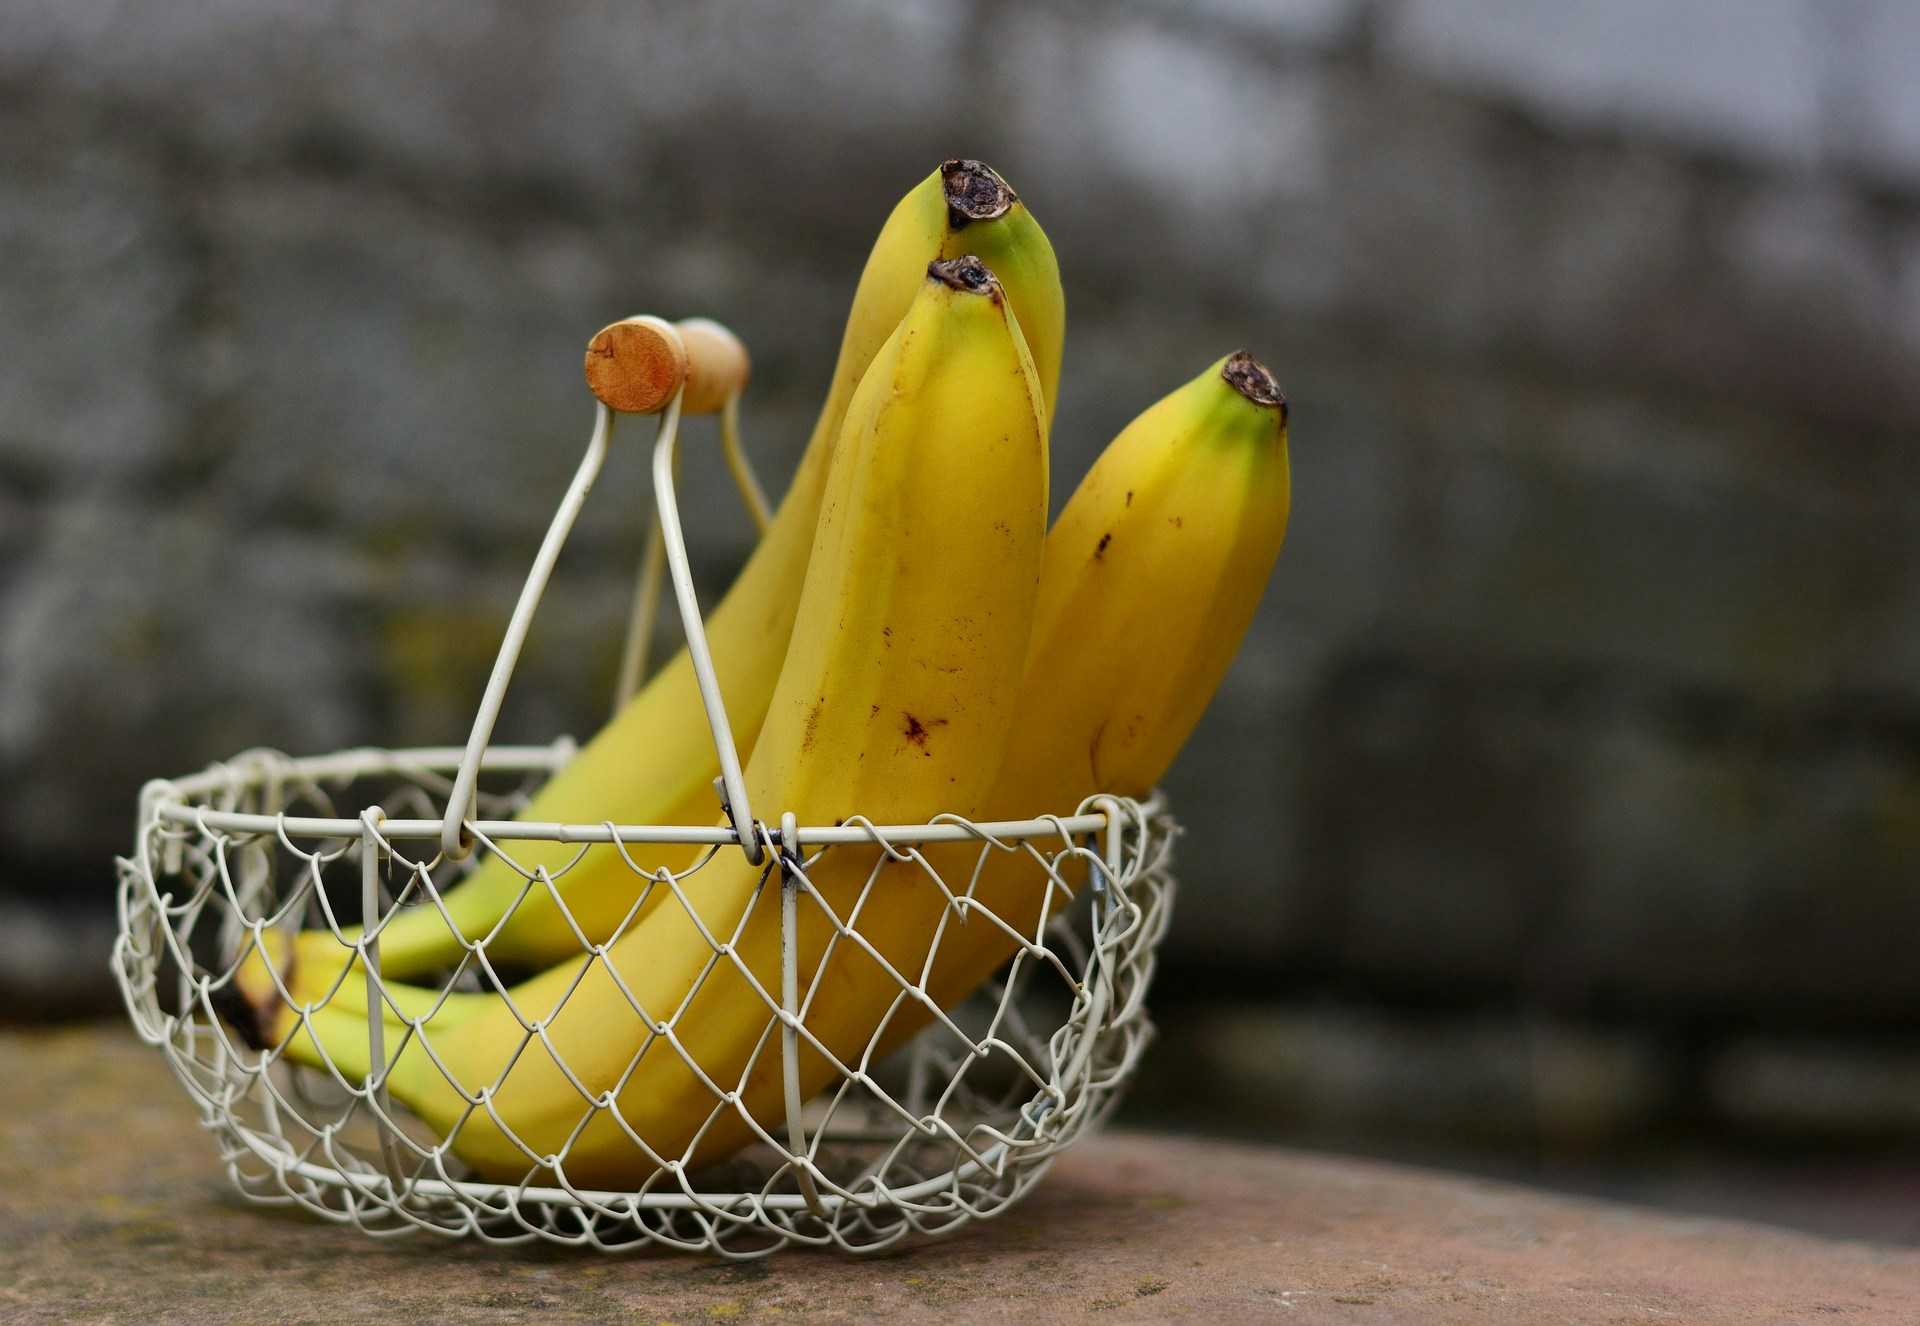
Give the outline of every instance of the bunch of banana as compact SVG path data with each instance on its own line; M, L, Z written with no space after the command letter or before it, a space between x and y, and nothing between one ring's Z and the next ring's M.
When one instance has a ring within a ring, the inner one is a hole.
M753 803L820 824L858 815L877 823L915 823L945 811L991 821L1067 812L1094 793L1144 796L1171 763L1224 675L1257 605L1285 533L1290 499L1285 402L1271 373L1246 352L1226 357L1146 411L1115 438L1046 533L1046 442L1064 325L1057 273L1045 239L999 178L975 162L949 162L896 208L863 276L829 401L779 517L708 627L729 710L752 749L746 771ZM392 978L452 965L477 940L490 955L546 970L500 993L450 993L384 980L385 1002L371 1011L349 947L328 931L300 935L292 951L254 951L238 974L249 1038L357 1081L371 1077L367 1017L386 1020L387 1087L481 1175L510 1182L557 1167L572 1184L631 1187L667 1165L693 1170L768 1134L785 1112L776 1008L782 973L778 863L756 868L723 850L674 894L660 887L636 910L643 881L612 849L598 849L550 883L541 870L572 858L559 847L509 864L492 857L438 907L403 909L380 932L384 972ZM799 1078L805 1096L896 1047L987 979L1063 905L1059 883L1034 856L959 843L923 848L926 865L895 862L868 847L834 846L809 867L795 962L806 1004ZM710 822L713 757L685 655L660 675L526 811L528 819ZM633 848L642 869L691 865L691 849ZM949 889L996 919L958 925ZM565 912L603 950L584 954Z
M1244 350L1220 361L1148 409L1116 437L1080 484L1049 533L1032 637L1010 736L984 816L987 821L1027 819L1044 807L1066 812L1097 793L1144 798L1167 771L1222 680L1250 623L1282 544L1291 507L1286 402L1271 372ZM1044 866L1028 851L982 851L969 843L924 848L930 864L1000 923L948 924L923 980L929 1000L902 1003L875 1056L885 1056L928 1023L933 1008L952 1008L992 975L1025 940L1038 943L1046 919L1064 906Z
M1035 603L1046 523L1046 427L1040 378L998 280L973 257L933 264L910 308L859 384L833 457L792 639L747 776L751 796L819 823L864 813L891 822L922 820L951 807L978 813L1005 745ZM776 1064L757 1055L775 1016L757 990L779 987L781 923L776 905L758 905L765 870L725 853L701 871L688 908L656 907L599 956L557 967L440 1029L433 1018L394 1060L388 1091L450 1137L455 1152L484 1175L515 1178L566 1148L566 1176L576 1183L620 1183L673 1158L695 1165L727 1155L752 1138L751 1118L771 1118L782 1087ZM308 1062L332 1061L351 1077L368 1071L365 1018L326 1007L304 1027L285 1005L268 1035ZM903 892L934 887L866 849L839 853L813 884L843 916L877 866ZM815 911L800 931L801 969L819 966L833 927ZM845 945L833 960L858 979Z
M1039 381L1044 421L1050 419L1059 378L1064 332L1064 302L1052 247L1014 191L991 168L972 160L949 160L914 188L892 211L860 277L828 397L788 491L768 530L730 590L706 617L706 630L723 699L744 759L754 749L791 637L834 445L855 390L883 343L900 324L933 262L972 253L994 273L1027 339ZM457 964L468 947L484 939L492 962L537 969L581 953L580 938L604 944L629 918L647 883L613 846L592 847L568 869L580 848L556 843L519 842L508 857L489 853L471 875L438 899L398 911L379 931L383 972L405 979ZM719 768L688 653L680 651L568 765L543 786L518 818L559 823L694 824L709 822L718 810L712 784ZM353 958L358 931L314 930L298 936L291 959L279 956L307 992L332 986ZM634 843L624 853L640 870L685 869L693 858L686 849ZM649 911L667 891L656 888L644 904Z

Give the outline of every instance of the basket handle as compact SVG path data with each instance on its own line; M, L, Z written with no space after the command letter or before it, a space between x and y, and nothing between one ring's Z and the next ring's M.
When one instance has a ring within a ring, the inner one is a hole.
M739 433L739 401L750 371L746 348L730 330L711 319L691 318L673 324L687 350L688 378L682 410L696 414L719 411L721 447L732 479L758 535L763 537L772 521L771 509L741 445ZM647 671L649 648L657 616L665 568L664 536L657 509L649 518L646 542L629 617L629 626L615 685L612 712L616 717L637 691Z
M660 413L653 466L658 522L689 652L721 767L722 798L737 838L751 863L758 864L764 852L754 833L744 778L707 644L678 514L673 462L680 418L689 402L728 413L748 374L744 349L719 324L706 323L684 338L678 328L657 318L639 317L612 324L593 337L586 356L586 378L598 400L595 422L585 454L549 526L510 619L471 730L441 824L440 846L448 860L461 860L471 853L478 777L506 691L553 568L606 458L616 413ZM734 473L752 479L742 457ZM629 653L640 622L629 633ZM728 358L729 343L739 354Z

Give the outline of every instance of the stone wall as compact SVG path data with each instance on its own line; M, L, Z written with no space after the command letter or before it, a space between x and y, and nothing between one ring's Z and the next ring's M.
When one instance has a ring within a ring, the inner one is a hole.
M460 739L519 580L591 421L578 358L591 330L627 311L716 315L742 332L757 358L745 424L767 474L785 475L812 415L863 251L891 201L945 155L983 156L1020 187L1060 250L1073 318L1055 455L1061 493L1123 421L1213 356L1245 343L1275 365L1294 403L1295 529L1252 639L1168 788L1190 829L1174 958L1248 992L1316 981L1422 997L1514 996L1575 1013L1885 1022L1920 1012L1920 463L1920 93L1920 23L1900 0L1598 0L1561 10L1518 0L1163 0L1125 4L952 0L828 5L151 3L21 0L0 21L0 907L0 984L69 1007L80 962L47 962L48 934L91 956L139 783L263 743L296 752ZM622 454L594 497L531 643L501 736L587 733L603 715L644 500L639 456ZM697 447L687 467L699 573L717 591L749 544L713 456Z

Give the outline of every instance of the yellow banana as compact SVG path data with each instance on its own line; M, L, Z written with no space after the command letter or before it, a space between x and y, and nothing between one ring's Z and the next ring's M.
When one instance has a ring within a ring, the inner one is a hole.
M1011 736L982 819L1022 819L1050 811L1064 814L1095 792L1142 796L1162 776L1216 689L1254 612L1285 533L1290 501L1285 402L1270 373L1245 353L1224 359L1144 413L1115 440L1076 491L1049 536L1032 638ZM925 848L930 862L957 892L971 884L972 899L1030 938L1060 905L1042 868L1024 853L990 853L976 877L977 847L954 845ZM950 1008L983 982L1018 946L1007 932L978 916L963 929L949 920L924 985L933 1003ZM436 1029L486 1005L488 996L459 994L437 1003L435 992L394 988L394 998L411 1017L436 1008ZM930 1016L924 1005L903 1001L884 1028L876 1062L924 1026ZM334 998L336 1007L362 1008L363 983L351 982ZM905 955L901 971L922 971L924 949Z
M1112 442L1073 494L1049 535L1032 639L1007 750L983 818L1006 821L1072 812L1083 799L1101 792L1144 797L1169 767L1219 685L1252 619L1285 535L1291 505L1286 403L1271 372L1244 351L1225 358L1145 411ZM1040 864L1025 851L991 851L976 876L981 848L959 843L924 849L945 881L1031 940L1063 903ZM932 1003L945 1009L965 998L1015 952L1019 942L990 920L975 916L964 926L948 920L924 984ZM876 1059L910 1039L932 1016L924 1005L904 1003L882 1038Z
M1043 390L1017 321L992 275L972 257L934 264L902 322L874 359L851 404L830 471L792 642L746 775L756 804L817 824L861 814L880 822L916 822L943 811L978 814L1004 747L1027 647L1044 543L1047 477ZM596 957L562 964L500 996L465 996L459 1021L444 1031L433 1018L411 1037L395 1022L389 1091L451 1140L453 1150L486 1177L517 1180L564 1150L567 1181L598 1186L634 1185L671 1160L694 1168L734 1152L782 1110L779 1055L766 1049L777 1022L762 991L779 995L781 964L780 890L736 851L724 851L687 882L688 905L659 906ZM863 949L841 940L822 907L845 919L860 911L859 932L884 958L925 948L922 918L941 914L934 884L915 866L884 862L875 848L834 847L809 870L815 896L801 900L796 959L804 989L818 974L820 991L805 1028L835 1055L855 1055L877 1029L897 986ZM327 1007L301 1020L285 1006L268 1011L267 1036L307 1063L328 1057L351 1079L369 1073L365 1016ZM802 1089L811 1095L835 1072L829 1060L803 1055Z
M707 636L732 727L744 759L754 747L791 634L833 446L855 387L924 284L928 263L972 252L995 273L1028 341L1048 419L1057 389L1064 332L1064 303L1054 253L1040 228L1006 182L980 161L945 162L898 204L883 228L859 281L826 404L775 520L728 593L706 617ZM629 918L647 885L611 846L593 847L554 880L537 874L562 870L581 850L578 846L526 841L503 845L515 864L491 853L436 905L429 900L394 914L380 933L383 972L402 979L458 963L466 942L485 940L490 961L539 969L583 952L574 923L589 944L606 942ZM712 783L719 769L689 658L683 649L571 762L539 791L519 818L540 823L707 824L717 811ZM335 986L354 952L325 929L300 935L291 962L297 997L314 998ZM641 869L685 869L694 856L687 848L635 843L626 852ZM241 981L256 1000L270 992L270 980L253 959ZM667 891L657 887L644 907L648 911Z

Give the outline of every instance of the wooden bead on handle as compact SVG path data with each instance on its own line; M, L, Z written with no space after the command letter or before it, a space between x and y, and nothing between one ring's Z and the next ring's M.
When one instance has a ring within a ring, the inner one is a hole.
M585 374L590 390L613 410L630 413L653 413L661 410L688 379L688 351L680 333L663 319L644 314L608 325L592 338L585 354Z
M750 359L745 346L731 330L715 320L695 317L681 320L675 324L685 345L688 358L688 373L683 408L687 413L702 414L719 412L730 397L743 390L750 374Z

